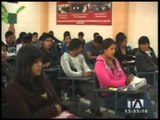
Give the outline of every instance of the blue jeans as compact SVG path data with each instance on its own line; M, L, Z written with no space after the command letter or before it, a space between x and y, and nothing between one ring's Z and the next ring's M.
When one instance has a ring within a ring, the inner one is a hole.
M155 118L153 107L153 105L152 104L149 96L148 93L144 92L143 92L136 94L132 94L118 93L117 95L117 110L122 112L123 113L127 115L131 113L133 113L134 114L136 118ZM107 96L106 95L104 99L105 99L107 107L112 108L110 109L114 109L115 104L116 103L112 101L115 101L115 94L111 94ZM118 102L118 100L119 100L121 101Z

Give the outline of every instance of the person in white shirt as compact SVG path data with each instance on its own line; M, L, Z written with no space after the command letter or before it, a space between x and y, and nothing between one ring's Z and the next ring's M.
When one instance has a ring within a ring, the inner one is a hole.
M66 75L70 77L91 77L93 72L91 70L86 63L82 54L79 54L82 52L79 52L83 50L82 49L81 47L79 48L76 50L76 49L72 51L66 52L64 54L61 58L61 65Z
M84 57L81 53L83 49L82 47L82 43L79 39L73 38L75 39L72 39L68 47L69 51L64 53L61 57L61 59L60 63L63 70L66 75L66 76L71 77L92 77L94 72L89 68L85 61ZM102 115L99 110L99 106L97 101L96 92L94 92L94 81L92 80L85 82L78 82L79 89L78 90L91 101L91 112L98 116L100 116Z
M16 55L16 41L15 43L16 39L15 34L11 31L7 31L5 34L6 43L7 47L7 57L15 57Z

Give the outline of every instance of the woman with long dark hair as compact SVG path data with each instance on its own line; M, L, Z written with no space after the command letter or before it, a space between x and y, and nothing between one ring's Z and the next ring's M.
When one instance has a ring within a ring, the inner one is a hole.
M116 36L116 49L115 56L118 60L123 69L126 74L132 74L130 73L134 74L134 71L132 67L128 67L130 66L134 66L134 62L132 63L127 63L127 61L130 61L135 59L132 55L132 51L131 46L128 46L127 43L127 37L123 32L119 32Z
M43 74L42 67L42 58L41 51L37 48L31 45L27 45L20 48L16 57L16 66L15 77L11 80L9 82L6 88L6 98L9 105L11 109L15 116L15 117L22 118L47 118L54 117L58 115L62 112L62 109L59 98L57 96L54 90L50 80Z

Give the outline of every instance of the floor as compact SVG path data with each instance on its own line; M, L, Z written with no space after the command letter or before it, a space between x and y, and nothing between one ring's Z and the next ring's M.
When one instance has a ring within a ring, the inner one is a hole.
M62 102L67 106L68 106L69 110L81 118L98 118L98 117L92 115L89 108L90 108L90 101L83 98L80 98L80 100L81 102L72 103L74 102L72 101L68 98L67 97L65 101ZM110 110L105 109L107 108L101 107L100 110L101 111L103 115L100 117L99 118L124 118L124 117L117 115L114 114L114 111ZM155 117L158 118L158 106L156 103L155 110ZM79 109L78 106L82 107ZM155 102L152 103L155 104Z

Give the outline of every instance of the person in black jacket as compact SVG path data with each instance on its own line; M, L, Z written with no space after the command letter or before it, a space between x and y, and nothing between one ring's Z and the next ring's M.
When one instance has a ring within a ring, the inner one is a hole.
M128 56L132 54L132 52L131 47L127 46L127 37L124 33L120 32L116 35L116 45L117 43L116 49L115 56L119 61L122 67L126 74L130 74L134 72L133 71L131 68L128 68L127 60L128 61L133 59L134 58ZM131 65L132 65L131 63L130 67Z
M150 43L148 38L147 36L144 36L140 37L138 42L139 46L139 50L136 54L136 61L137 71L140 72L153 72L158 70L158 60L155 54L153 49L150 47Z
M137 72L153 72L158 71L158 60L155 54L153 49L150 46L149 38L146 36L141 36L138 41L139 47L139 49L136 54L136 58L135 62L137 70ZM153 81L153 76L147 76L149 75L145 76L147 78L148 82ZM150 80L148 80L149 78Z
M55 36L53 31L49 31L49 34L51 34L53 38L53 41L56 45L59 55L60 55L60 53L62 42L56 37Z
M54 44L52 40L53 40L51 35L49 33L45 33L41 36L42 44L41 50L43 53L43 61L44 65L43 63L43 68L47 68L53 66L59 65L60 63L60 59L56 45Z

